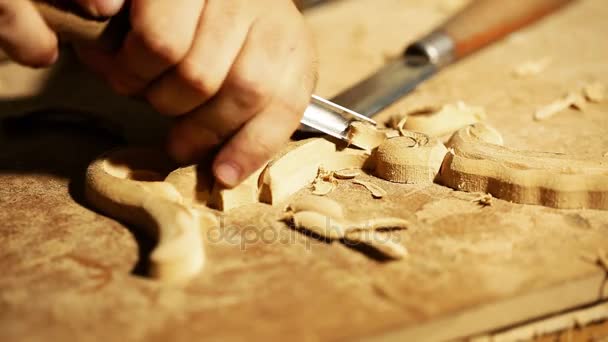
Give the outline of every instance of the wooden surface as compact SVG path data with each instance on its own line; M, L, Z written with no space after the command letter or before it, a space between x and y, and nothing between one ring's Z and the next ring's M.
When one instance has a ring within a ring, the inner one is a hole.
M286 339L306 341L361 338L376 340L433 340L471 335L594 301L606 293L603 271L583 260L580 255L608 247L608 212L585 210L561 210L496 201L485 209L470 201L477 195L456 192L441 186L396 185L373 179L388 191L387 200L372 200L365 189L342 182L331 197L344 202L353 219L388 214L413 220L416 226L398 234L411 256L399 262L382 263L341 244L326 244L291 230L276 219L281 208L253 205L232 211L223 218L222 238L218 240L217 229L208 236L208 269L185 289L169 289L138 275L138 249L145 253L150 244L116 221L90 211L82 200L82 178L87 163L97 154L122 142L107 130L86 129L77 122L59 127L48 120L24 127L23 120L3 122L0 159L0 341L97 340L202 340ZM464 100L473 105L486 106L490 123L501 131L508 146L546 151L601 155L608 151L608 103L590 106L585 113L567 110L544 122L533 122L534 109L595 78L608 84L608 49L604 43L608 26L605 0L582 0L556 15L448 69L381 114L380 120L415 107ZM308 12L308 21L314 28L320 51L320 95L331 96L380 66L386 58L398 54L408 42L441 22L453 9L450 1L357 0L336 2ZM131 142L154 141L163 134L161 120L155 116L143 116L145 108L87 93L100 87L88 78L84 86L77 81L84 75L73 70L67 78L52 71L28 73L12 66L1 66L2 118L40 107L40 102L101 114L122 127L122 137ZM544 73L524 79L513 78L511 69L523 62L549 57L553 60ZM40 100L23 99L43 77L52 80ZM69 61L61 67L72 70Z

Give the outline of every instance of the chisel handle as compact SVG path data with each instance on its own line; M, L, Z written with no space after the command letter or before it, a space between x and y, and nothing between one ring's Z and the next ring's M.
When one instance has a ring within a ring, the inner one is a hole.
M524 27L555 11L573 0L474 0L468 5L433 32L409 47L406 54L415 55L421 55L436 64L441 65L463 58L506 36L507 35Z

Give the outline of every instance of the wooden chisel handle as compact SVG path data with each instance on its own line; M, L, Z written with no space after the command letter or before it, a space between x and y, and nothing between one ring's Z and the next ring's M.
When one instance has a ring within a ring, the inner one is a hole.
M440 65L462 58L477 51L509 34L530 24L560 8L573 0L473 0L470 4L429 35L409 47L406 53L414 55L424 55L434 63Z

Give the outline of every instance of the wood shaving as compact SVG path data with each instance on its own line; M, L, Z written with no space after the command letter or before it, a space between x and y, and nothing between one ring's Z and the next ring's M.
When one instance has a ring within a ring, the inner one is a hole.
M408 117L406 114L397 124L397 129L402 137L403 136L405 135L405 129L404 127L407 121Z
M334 172L333 176L337 179L343 180L352 179L360 175L361 171L360 170L352 169L345 169L343 170L339 170Z
M411 226L411 222L407 220L401 218L391 217L378 217L380 218L369 219L349 222L345 223L344 227L346 232L360 231L364 231L384 229L391 228L401 229L405 229Z
M486 116L485 110L481 107L471 106L461 101L451 104L447 104L440 108L430 107L415 111L408 114L403 126L400 130L403 134L404 130L413 131L423 133L431 137L439 137L453 133L459 129L466 126L485 120Z
M480 205L483 207L492 206L493 204L493 197L491 194L485 193L487 194L483 194L476 198L471 201Z
M333 191L336 185L336 180L334 179L333 172L326 169L321 165L318 169L317 176L312 184L313 194L319 196L325 196Z
M560 99L540 108L535 112L534 116L534 120L539 121L546 120L563 111L568 108L574 108L582 111L585 107L585 100L581 94L577 92L570 92Z
M350 246L354 243L363 243L373 248L387 257L396 260L402 259L408 255L407 249L402 245L391 240L388 234L381 232L374 231L370 232L366 231L358 231L354 232L348 232L344 238Z
M541 73L549 66L552 61L550 57L546 57L541 59L532 61L525 62L517 66L513 71L514 76L521 78L536 75Z
M372 197L376 199L380 199L386 196L387 192L382 188L370 182L363 181L359 180L353 180L352 182L355 184L360 185L366 188L371 193Z
M303 229L314 233L320 236L333 240L344 238L345 232L341 221L324 215L315 211L300 211L292 215L291 219L295 227L299 229Z
M351 144L361 148L367 151L371 151L383 142L387 138L385 133L379 130L373 125L369 123L360 121L353 121L349 126L347 136L348 136L349 144Z
M344 217L344 212L341 204L331 199L327 198L320 198L316 196L312 196L308 195L301 198L293 202L288 206L286 210L291 211L295 213L303 211L313 211L318 212L322 214L331 218L342 220Z
M322 181L315 181L312 186L313 188L312 194L315 195L319 196L323 196L327 195L333 191L335 189L336 185L332 182Z
M404 229L410 226L410 222L400 218L389 217L364 220L353 222L344 219L342 207L334 201L326 199L319 201L309 196L301 199L287 208L292 211L284 219L292 222L295 228L308 231L332 241L341 240L349 245L356 243L362 243L374 249L391 259L401 259L407 255L407 249L399 243L392 240L389 232L380 231L391 228Z
M599 103L605 100L606 92L606 87L601 82L595 82L585 85L582 90L585 97L589 102Z

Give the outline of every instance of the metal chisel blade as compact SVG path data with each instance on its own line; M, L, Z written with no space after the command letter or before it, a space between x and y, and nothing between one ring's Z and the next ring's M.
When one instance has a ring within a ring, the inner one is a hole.
M331 99L331 101L367 117L371 117L378 112L413 90L417 85L430 77L437 72L438 67L431 63L422 63L403 57L386 65L369 77Z
M347 108L343 107L317 96L313 95L311 101L304 114L301 123L306 126L314 129L342 140L348 141L348 132L351 121L366 121L373 125L377 124L371 119L361 115Z

